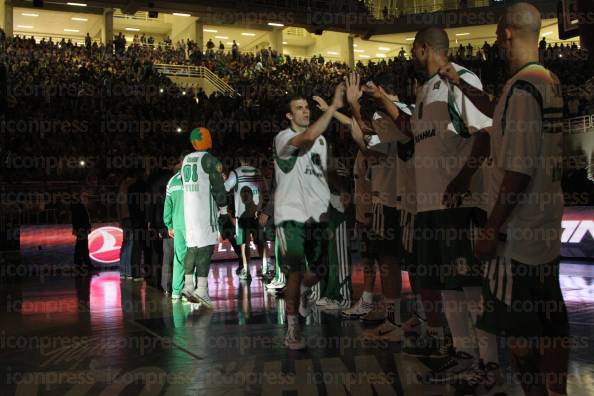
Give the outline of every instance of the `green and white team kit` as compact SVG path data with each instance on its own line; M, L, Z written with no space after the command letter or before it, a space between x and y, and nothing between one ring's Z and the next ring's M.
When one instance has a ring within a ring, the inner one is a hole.
M213 172L217 172L220 166L220 162L213 156L209 153L204 151L199 151L187 155L184 159L181 170L183 184L184 194L185 226L186 230L186 242L188 247L201 247L218 244L218 216L219 210L213 195L213 185L211 187L210 176Z
M476 108L469 98L464 95L460 89L452 85L436 73L425 82L417 91L416 107L411 119L411 126L414 137L414 161L416 184L417 212L422 212L447 209L441 200L448 185L458 174L471 152L474 139L473 133L491 126L493 121ZM474 193L470 199L466 199L463 206L477 207L480 203L480 199L484 188L482 182L481 169L473 177L470 190ZM477 89L482 90L482 83L474 73L456 64L452 63L460 78Z
M290 140L298 133L289 128L278 133L274 140L274 157L276 184L274 214L275 224L279 225L286 221L293 221L304 223L309 220L319 222L321 216L327 212L330 198L330 191L326 179L327 153L327 143L323 136L318 137L309 150L301 150L289 144Z
M547 263L559 256L560 246L561 225L564 203L561 185L562 165L563 101L559 80L555 75L538 63L530 63L519 70L505 85L499 102L495 110L493 129L491 133L491 150L493 166L488 169L487 180L490 213L493 209L505 171L512 171L530 176L531 180L524 192L524 199L517 203L507 222L500 231L508 238L502 256L530 265Z
M234 194L235 213L235 217L240 218L244 213L246 209L245 205L241 197L241 192L246 186L252 191L252 199L258 211L261 210L264 203L264 195L266 192L266 184L261 174L255 167L249 166L241 166L230 172L228 179L225 182L225 189L229 191L233 190Z
M180 296L184 283L184 261L187 249L185 238L184 198L181 172L177 171L169 180L166 187L166 194L163 217L164 223L168 230L174 229L174 235L173 242L174 246L172 288L172 294L175 296Z
M325 224L328 220L327 216L330 202L330 190L326 179L327 167L327 144L325 138L321 135L308 149L300 149L290 144L291 139L298 133L289 128L277 133L273 145L276 187L274 197L274 216L281 263L285 271L305 271L305 259L311 271L319 263L324 250L323 246L327 235Z

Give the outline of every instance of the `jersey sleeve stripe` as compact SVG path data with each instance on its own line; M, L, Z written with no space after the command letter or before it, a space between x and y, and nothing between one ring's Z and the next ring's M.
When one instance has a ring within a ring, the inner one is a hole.
M508 95L506 99L504 110L502 116L502 135L506 134L505 133L506 127L507 112L510 99L514 93L515 90L517 89L525 93L532 95L539 105L542 115L543 105L543 101L542 96L538 90L534 85L527 81L523 80L517 80L512 86L509 91Z
M462 137L467 138L471 136L464 122L456 109L453 95L448 95L448 110L455 132Z

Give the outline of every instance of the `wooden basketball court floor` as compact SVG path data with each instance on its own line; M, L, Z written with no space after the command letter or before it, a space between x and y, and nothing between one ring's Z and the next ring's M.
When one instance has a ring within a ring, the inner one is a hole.
M308 349L302 352L286 350L283 346L285 305L283 299L267 292L261 281L255 277L257 264L254 260L250 265L254 279L249 283L239 281L234 271L236 263L226 262L213 264L210 276L210 294L215 304L215 311L193 310L188 304L174 303L160 291L142 282L120 280L118 271L105 270L83 278L61 271L29 281L1 285L0 330L0 395L303 395L455 395L455 390L447 386L427 386L418 384L416 375L429 369L434 362L425 362L400 354L400 344L363 342L360 336L364 325L359 321L341 319L338 312L315 310L304 326ZM573 347L571 353L569 395L594 395L594 263L563 262L560 279L570 314ZM521 395L521 390L513 378L510 369L506 367L507 395ZM355 297L361 295L362 269L355 264L353 278ZM405 318L410 301L410 292L405 283L402 310Z

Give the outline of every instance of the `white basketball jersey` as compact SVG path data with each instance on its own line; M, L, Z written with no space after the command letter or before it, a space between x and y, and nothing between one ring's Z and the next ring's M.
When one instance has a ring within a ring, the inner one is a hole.
M186 243L187 247L201 247L218 244L218 208L211 192L211 186L208 173L203 168L202 164L204 156L211 155L207 152L200 151L189 154L184 158L181 170L184 195L184 203L186 234Z

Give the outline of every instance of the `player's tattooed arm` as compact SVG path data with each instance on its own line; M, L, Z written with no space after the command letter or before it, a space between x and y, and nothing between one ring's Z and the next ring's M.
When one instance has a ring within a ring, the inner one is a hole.
M451 83L459 88L465 96L469 98L471 102L475 105L477 109L487 116L492 118L496 104L496 99L491 97L485 92L472 86L463 79L460 76L451 63L449 63L438 70L439 74L451 82Z

